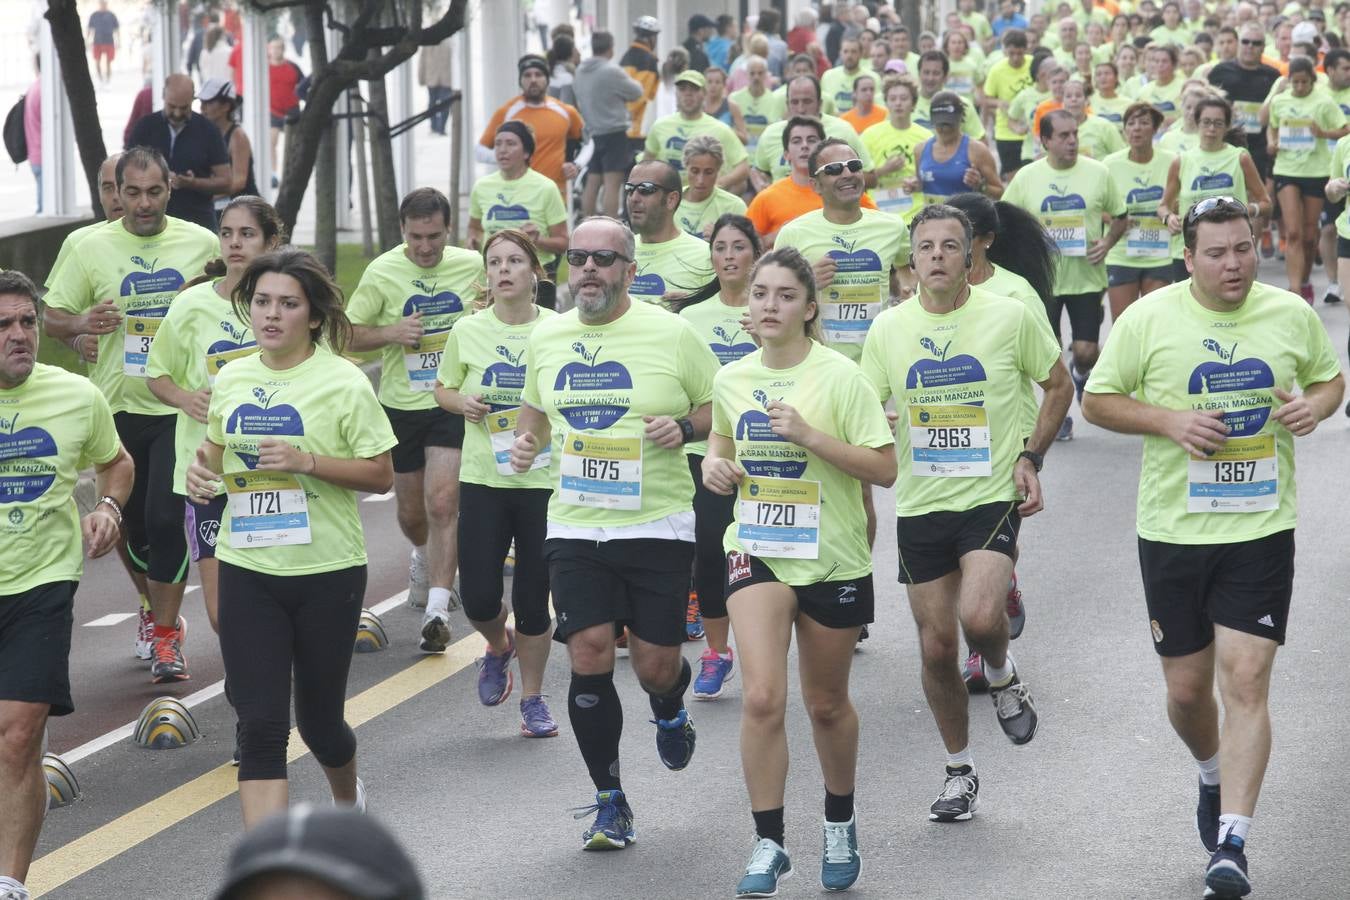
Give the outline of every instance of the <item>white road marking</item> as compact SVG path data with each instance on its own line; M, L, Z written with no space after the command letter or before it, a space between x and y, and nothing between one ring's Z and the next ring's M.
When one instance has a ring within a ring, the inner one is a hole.
M104 627L118 624L137 615L138 614L137 613L115 613L106 615L92 621L85 623L83 627Z

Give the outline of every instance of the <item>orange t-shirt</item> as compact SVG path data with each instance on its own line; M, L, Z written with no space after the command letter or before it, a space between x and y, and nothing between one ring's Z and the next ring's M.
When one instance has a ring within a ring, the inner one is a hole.
M493 148L496 131L505 120L516 120L528 124L533 130L536 146L530 161L530 167L556 181L561 193L566 197L566 183L562 171L568 139L580 141L583 129L583 120L575 108L552 97L546 97L544 103L538 106L528 106L519 94L496 110L480 138L480 145Z
M858 114L856 107L838 117L849 123L860 135L867 128L880 122L887 118L887 110L882 106L874 104L871 113L865 117Z
M746 214L762 237L777 232L785 224L805 213L822 208L823 204L819 195L810 185L800 186L789 176L781 179L756 195L748 207ZM870 209L877 209L869 194L864 193L860 206Z

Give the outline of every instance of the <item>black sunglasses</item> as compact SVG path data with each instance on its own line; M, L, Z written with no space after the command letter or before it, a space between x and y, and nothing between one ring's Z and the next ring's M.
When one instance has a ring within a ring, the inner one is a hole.
M1185 216L1184 222L1185 226L1192 226L1202 217L1217 210L1239 212L1245 217L1249 217L1249 209L1248 205L1230 196L1218 196L1204 199L1194 204Z
M570 249L564 254L570 266L579 268L585 265L589 259L593 258L597 266L601 268L607 268L613 265L617 260L632 261L630 258L614 250L604 249L596 250Z
M1263 40L1242 39L1240 42L1242 46L1264 46L1265 41Z
M834 162L820 166L812 175L817 177L823 173L831 177L840 176L846 167L851 173L856 173L862 170L863 164L861 160L856 158L845 161Z
M637 192L644 196L650 196L659 191L668 192L674 190L657 184L651 181L644 181L636 184L630 183L625 183L623 187L626 196L631 194Z

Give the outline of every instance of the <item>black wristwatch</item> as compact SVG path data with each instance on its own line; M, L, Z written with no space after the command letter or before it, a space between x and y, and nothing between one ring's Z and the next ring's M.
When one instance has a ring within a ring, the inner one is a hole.
M1038 473L1041 471L1044 460L1044 455L1028 450L1024 450L1019 454L1019 458L1024 458L1030 461L1034 469Z
M681 418L676 420L681 430L683 444L689 444L695 440L695 430L691 421L686 418Z

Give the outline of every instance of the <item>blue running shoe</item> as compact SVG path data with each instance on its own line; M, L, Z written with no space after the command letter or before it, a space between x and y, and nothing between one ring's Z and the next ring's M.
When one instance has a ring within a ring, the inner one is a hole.
M1071 441L1073 438L1074 421L1072 416L1066 416L1061 425L1056 437L1056 441L1063 442Z
M658 753L664 765L672 771L680 771L687 767L693 755L696 741L696 731L686 709L682 708L674 720L650 720L657 726L656 741Z
M726 682L732 679L734 672L734 651L728 650L728 657L724 659L710 647L700 656L700 672L694 682L692 694L696 700L714 700L721 696Z
M477 661L479 669L477 684L480 703L485 706L499 705L509 697L513 686L513 678L510 668L510 663L515 654L515 644L513 631L507 628L508 648L504 654L498 655L493 653L490 647L486 648L484 656Z
M824 822L823 833L823 854L821 870L821 883L825 890L834 892L848 890L856 881L860 875L861 859L857 844L856 815L844 823Z
M701 612L696 592L691 590L689 594L686 615L686 642L702 640L705 634Z
M1244 851L1244 841L1231 836L1213 853L1204 879L1207 889L1205 896L1227 900L1247 896L1253 889L1247 873L1248 866Z
M1075 387L1075 391L1078 402L1081 406L1084 391L1089 378L1089 374L1085 374L1079 371L1075 365L1071 362L1070 369L1071 379Z
M1196 812L1196 823L1202 845L1208 852L1213 853L1218 849L1218 840L1220 805L1220 785L1206 785L1201 781L1199 785L1199 796Z
M793 868L790 860L782 846L767 838L762 838L754 846L744 875L737 885L736 898L765 898L777 896L779 883L793 875Z
M581 819L593 812L597 815L591 826L583 834L583 850L592 851L623 849L636 841L633 812L621 790L597 791L595 804L587 807L578 808L574 818Z
M522 718L520 729L523 736L533 738L541 738L557 736L558 732L558 727L542 695L532 695L523 698L520 703L520 710Z

